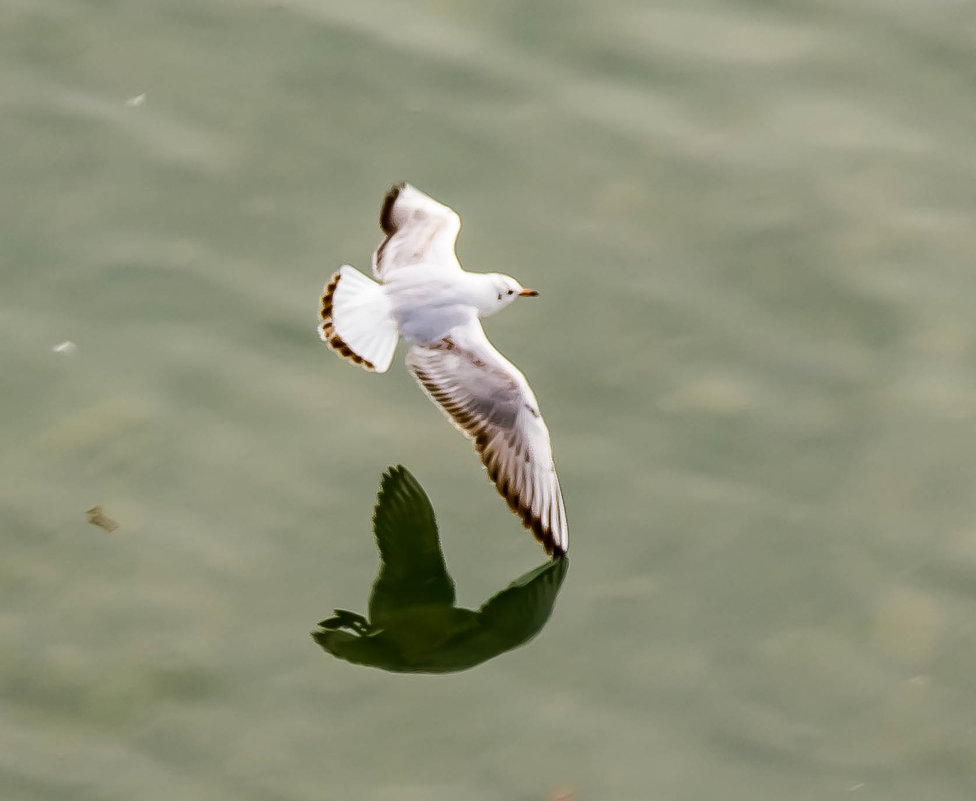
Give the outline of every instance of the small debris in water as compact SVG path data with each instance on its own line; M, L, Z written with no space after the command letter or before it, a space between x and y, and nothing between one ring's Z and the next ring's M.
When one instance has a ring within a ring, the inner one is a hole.
M73 353L77 348L76 344L71 341L65 341L52 348L53 352L68 354Z
M97 526L110 533L119 528L119 524L112 519L104 515L101 505L97 505L86 511L89 523Z
M146 93L143 93L131 98L130 98L125 101L125 105L132 108L145 106L146 100Z

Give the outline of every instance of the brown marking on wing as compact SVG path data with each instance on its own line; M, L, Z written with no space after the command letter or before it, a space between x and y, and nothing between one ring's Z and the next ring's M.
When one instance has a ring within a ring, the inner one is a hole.
M491 447L491 427L483 421L479 421L436 384L429 375L417 366L412 370L431 396L450 416L465 433L473 439L475 447L492 482L511 510L521 519L523 524L542 545L546 552L554 558L563 558L566 552L557 544L551 527L543 525L542 520L534 515L530 506L524 502L517 492L518 487L512 487L509 481L502 473L502 467L499 456ZM452 340L446 338L429 349L460 350ZM527 465L530 461L528 449L524 453L524 460Z
M393 222L392 215L393 207L400 193L405 187L404 181L393 185L386 195L381 208L380 221L380 226L384 233L391 235L397 230Z
M540 518L534 515L529 505L524 503L516 491L502 473L502 468L497 456L488 449L489 442L487 437L477 437L475 441L476 449L479 453L491 479L513 513L520 517L524 525L543 546L546 552L556 558L565 556L565 551L555 543L555 537L550 527L544 526Z
M321 299L321 305L320 317L322 322L319 328L320 338L334 351L358 365L369 371L376 371L373 363L356 353L352 349L338 334L335 330L332 314L334 294L341 278L341 274L337 272L332 277Z
M392 211L400 193L405 188L405 183L401 182L392 186L386 195L382 204L379 222L382 231L386 234L386 238L377 249L375 257L377 264L381 260L383 252L390 239L394 236L398 229L394 223Z

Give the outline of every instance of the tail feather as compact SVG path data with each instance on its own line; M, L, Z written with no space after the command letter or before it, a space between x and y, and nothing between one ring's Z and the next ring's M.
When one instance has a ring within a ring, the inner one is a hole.
M398 339L398 332L392 314L392 308L382 286L348 265L344 265L331 278L324 291L318 329L320 338L339 354L370 371L385 372L390 366Z

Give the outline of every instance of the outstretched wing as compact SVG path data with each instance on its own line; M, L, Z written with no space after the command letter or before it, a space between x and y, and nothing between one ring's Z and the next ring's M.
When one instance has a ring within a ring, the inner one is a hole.
M413 345L407 356L407 365L430 398L442 408L461 431L472 438L490 477L511 508L523 521L550 554L562 556L568 548L568 530L563 501L555 469L548 430L542 418L535 398L524 376L491 345L476 319L454 329L448 336L430 346Z
M382 561L380 572L374 584L369 605L370 623L381 628L391 614L416 606L442 605L452 607L455 597L454 584L447 570L441 548L433 509L422 487L405 467L390 467L383 476L373 519L375 534Z
M511 641L510 647L523 643L539 632L550 617L558 594L568 569L569 559L559 559L547 563L525 574L484 604L479 611L479 620L493 631Z
M387 281L394 272L423 265L425 269L460 269L454 249L461 224L456 212L408 184L402 183L393 186L385 197L380 214L380 226L387 237L373 255L372 266L374 275L378 280Z

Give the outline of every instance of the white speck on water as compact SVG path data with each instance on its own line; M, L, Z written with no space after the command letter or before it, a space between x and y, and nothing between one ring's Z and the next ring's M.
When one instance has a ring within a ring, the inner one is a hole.
M52 348L53 352L57 353L70 354L76 351L77 347L75 343L71 341L65 341Z
M128 99L125 101L125 105L132 108L145 106L146 100L146 93L142 93L138 95Z

